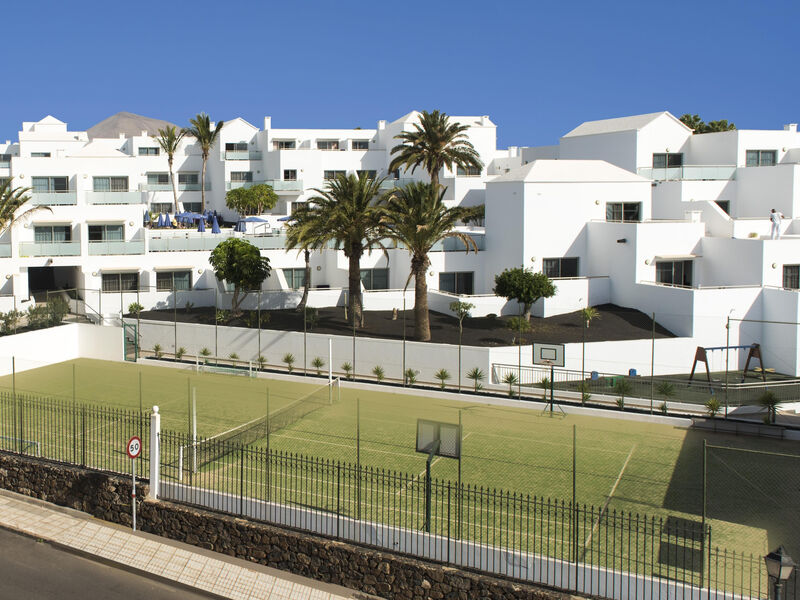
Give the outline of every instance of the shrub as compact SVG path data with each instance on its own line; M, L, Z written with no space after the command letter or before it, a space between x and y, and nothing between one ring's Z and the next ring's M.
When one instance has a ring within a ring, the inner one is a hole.
M305 306L305 313L306 325L308 329L312 329L318 325L319 321L319 313L316 307Z
M657 387L657 391L660 395L666 399L674 398L676 394L675 389L673 384L668 381L662 381Z
M508 393L508 397L513 397L513 386L517 384L519 380L516 374L512 372L508 372L501 381L509 386Z
M216 323L221 324L225 323L229 319L230 311L222 309L217 309L215 315Z
M766 423L775 423L776 421L777 408L780 403L779 399L773 391L767 390L757 398L757 403L766 410L766 415L764 421Z
M548 393L551 387L551 382L549 377L543 377L539 383L539 387L543 390L543 400L547 400Z
M295 356L291 353L287 353L282 357L282 362L286 363L289 373L293 373L293 365L296 360Z
M480 368L476 367L468 371L466 375L468 379L472 380L474 384L474 391L476 392L482 388L482 382L485 378L485 374Z
M413 369L409 368L404 371L404 377L406 385L412 386L416 383L419 372Z
M591 397L590 388L589 382L584 381L579 384L577 388L581 395L581 403L586 404Z
M260 370L262 370L265 368L266 360L264 356L263 355L259 355L256 359L256 361L258 364Z
M320 357L315 357L312 361L312 365L316 370L316 374L319 375L321 374L321 370L324 365L325 365L325 361Z
M233 352L229 354L229 358L230 360L235 362L236 361L239 359L239 355L235 352Z
M69 304L62 296L54 296L47 301L47 308L49 319L49 325L54 326L60 324L69 312Z
M28 326L32 329L39 329L47 327L49 323L49 315L47 307L44 305L36 305L38 306L33 306L28 309L27 314Z
M2 334L11 334L15 332L20 320L22 316L22 312L16 310L12 310L5 313L0 313L0 318L2 321Z
M624 396L621 396L616 399L616 404L619 409L623 411L625 406L625 401Z
M625 397L630 395L632 391L633 387L629 381L623 377L618 377L614 385L614 391L619 397L617 404L622 410L624 407L624 403Z
M180 361L185 354L187 350L183 347L179 347L177 351L175 353L175 358Z
M530 332L532 328L530 322L523 317L515 316L508 318L506 325L508 329L518 333L526 333Z
M437 371L433 376L440 381L440 385L441 389L445 389L446 385L446 381L451 378L450 372L443 368Z
M372 372L375 376L377 381L380 382L384 379L385 375L384 369L380 365L376 365L372 370Z
M667 415L668 413L668 406L666 400L664 403L663 401L659 408L661 412L663 415Z
M721 404L716 398L712 396L705 404L706 410L710 418L715 418L721 409Z
M155 344L153 348L153 352L156 358L159 359L163 356L162 346L159 344Z
M194 303L187 301L185 304L184 308L187 313L191 311L194 307Z
M204 364L207 364L208 360L207 361L208 358L211 354L210 350L206 347L205 347L201 349L200 354L204 359Z
M341 368L346 374L346 378L350 379L353 368L352 364L348 362L344 362L341 366Z
M140 314L144 309L143 305L137 302L129 303L128 310L129 313L134 315L138 318Z

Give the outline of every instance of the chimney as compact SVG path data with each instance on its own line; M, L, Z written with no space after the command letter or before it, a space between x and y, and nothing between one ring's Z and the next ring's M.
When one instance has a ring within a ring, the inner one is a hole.
M488 123L489 119L489 116L485 115L480 117L480 125L484 126Z
M119 133L119 138L120 140L124 140L125 138L126 137L124 133Z
M797 131L797 123L791 123L789 124L785 124L783 129L786 131L796 133Z
M386 127L387 121L385 120L379 120L378 123L378 130L384 130Z
M148 132L145 130L144 129L141 133L141 137L148 137Z
M519 156L518 147L514 146L509 146L508 149L508 153L509 157L515 157Z
M271 129L271 116L265 116L264 119L264 129L265 131Z

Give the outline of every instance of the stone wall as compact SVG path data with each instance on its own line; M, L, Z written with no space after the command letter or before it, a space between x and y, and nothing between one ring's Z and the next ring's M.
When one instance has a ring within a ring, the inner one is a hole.
M166 502L147 500L139 503L137 520L141 530L318 580L393 599L494 599L554 600L567 599L568 594L465 571L268 525ZM127 525L131 523L130 478L0 452L0 487L19 493L85 512L104 520ZM137 497L145 498L147 485L137 485Z

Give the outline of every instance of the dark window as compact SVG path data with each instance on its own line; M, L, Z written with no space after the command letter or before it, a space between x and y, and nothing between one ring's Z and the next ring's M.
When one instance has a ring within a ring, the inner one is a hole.
M169 173L147 173L147 183L150 185L164 185L169 184Z
M726 200L718 200L714 202L719 206L719 208L722 210L727 214L730 215L730 201Z
M31 179L32 188L33 192L68 192L68 177L38 177L34 176Z
M128 176L111 177L107 177L93 177L93 191L98 192L106 192L110 191L115 192L119 191L124 192L128 191Z
M567 257L563 258L547 258L543 259L543 268L542 272L549 277L553 278L574 277L578 277L578 265L579 259L576 257Z
M439 274L439 290L459 295L472 295L474 292L474 272L443 272Z
M376 268L372 269L361 269L361 280L366 290L379 290L388 289L388 276L389 272L388 268Z
M88 238L90 242L97 241L122 241L124 238L124 228L122 224L111 224L107 225L88 225Z
M297 170L295 169L288 169L283 171L283 179L289 181L296 181L297 179Z
M159 147L139 147L138 152L139 156L159 156Z
M369 150L369 140L352 140L351 146L352 150Z
M681 260L677 261L656 261L656 279L657 283L690 287L692 286L693 261L689 260Z
M629 222L637 222L641 221L641 203L606 203L606 221Z
M347 171L341 170L324 170L324 180L331 180L335 179L339 176L345 176Z
M173 209L173 203L159 203L153 202L150 206L150 211L158 213L170 213Z
M287 269L283 269L284 276L290 289L298 289L304 287L305 283L305 268L289 268Z
M457 176L481 176L481 169L477 167L467 167L466 169L460 166L457 166Z
M800 289L800 265L783 265L783 287L786 289Z
M184 200L183 204L186 211L199 213L201 209L201 202L185 202ZM163 211L166 212L168 211Z
M746 150L746 167L761 166L772 166L776 164L777 160L777 150Z
M358 177L362 177L363 176L369 179L375 179L377 175L377 171L375 170L357 170L356 173Z
M253 182L253 172L231 172L231 182Z
M273 149L275 150L296 149L296 144L295 140L273 140Z
M179 184L197 185L199 182L199 173L178 173L178 180Z
M239 142L237 143L225 143L225 151L248 151L248 144L245 142Z
M30 157L40 158L51 157L51 153L49 152L32 152Z
M42 226L38 225L34 227L34 242L41 243L67 242L71 241L71 225L46 225Z
M187 290L191 288L191 270L182 270L180 271L161 271L156 273L156 286L158 291Z
M653 168L666 168L683 167L683 153L653 153L653 160L652 164Z
M139 274L135 272L129 273L102 273L102 291L107 292L134 291L138 290Z
M317 140L317 148L320 150L339 150L339 140Z

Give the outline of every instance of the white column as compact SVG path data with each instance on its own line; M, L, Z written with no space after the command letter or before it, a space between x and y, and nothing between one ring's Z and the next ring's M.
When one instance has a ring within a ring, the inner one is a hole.
M159 494L160 475L159 471L160 463L160 415L158 406L153 406L153 411L151 415L150 440L150 484L148 497L155 500Z

